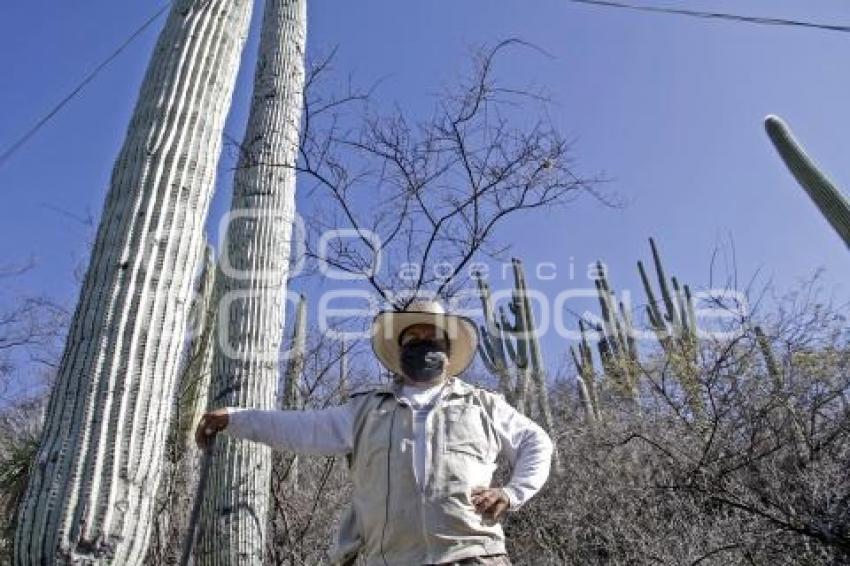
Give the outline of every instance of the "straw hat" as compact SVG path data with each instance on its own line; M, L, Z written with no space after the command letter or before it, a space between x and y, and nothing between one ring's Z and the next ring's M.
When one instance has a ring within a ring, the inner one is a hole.
M473 360L477 348L478 338L476 326L471 319L458 315L448 314L439 302L430 300L418 300L413 302L403 311L383 311L376 316L372 324L372 344L374 353L383 365L397 375L402 375L400 354L401 350L399 339L404 329L417 324L430 324L445 332L449 342L449 362L446 370L447 376L456 376L465 370Z

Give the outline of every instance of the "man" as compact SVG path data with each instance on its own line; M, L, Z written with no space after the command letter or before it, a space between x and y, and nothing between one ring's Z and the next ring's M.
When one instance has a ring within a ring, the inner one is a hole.
M372 344L375 355L396 377L391 386L355 395L343 406L311 411L266 411L227 407L204 415L195 434L199 446L206 447L210 436L218 432L295 452L321 455L348 454L353 487L352 504L342 519L334 553L334 562L349 565L357 554L363 554L368 565L469 564L510 565L505 548L503 531L499 522L509 510L518 509L540 489L548 477L553 442L538 425L511 407L500 395L472 386L455 377L467 368L476 353L477 333L474 322L464 317L446 314L440 303L417 300L404 312L380 312L372 325ZM504 456L512 467L511 480L502 487L491 486L498 456Z

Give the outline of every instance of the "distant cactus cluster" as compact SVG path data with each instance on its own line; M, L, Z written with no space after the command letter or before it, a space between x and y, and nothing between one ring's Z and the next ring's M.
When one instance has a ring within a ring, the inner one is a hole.
M598 262L595 283L603 322L594 329L599 333L598 349L603 369L623 393L630 397L639 409L638 374L638 354L634 336L631 314L621 301L617 300L602 262ZM582 324L579 329L584 337L586 331Z
M640 355L634 339L635 329L629 308L617 299L603 264L598 262L595 283L600 309L600 322L578 320L580 341L569 349L577 374L577 386L588 420L594 422L603 416L600 388L601 383L632 400L640 415L640 376L642 372ZM689 286L680 284L676 277L667 277L655 240L650 237L649 241L657 285L657 291L642 261L636 263L646 298L645 314L649 329L654 333L664 355L665 369L675 378L686 398L687 408L697 418L703 411L703 388L698 379L699 345L693 297ZM775 116L768 116L765 125L768 135L790 171L835 230L850 248L850 203L838 188L815 164L796 140L785 122ZM509 358L520 371L525 365L521 343L515 353L503 336L503 328L498 325L492 305L484 307L485 320L489 321L482 329L482 360L496 376L510 375ZM761 326L754 326L752 338L763 359L766 372L777 388L783 386L783 371L770 346L770 342ZM479 280L479 288L489 296L489 289ZM514 398L519 407L525 400L515 393ZM596 359L591 342L596 339ZM601 367L597 370L595 358Z
M697 380L697 327L692 295L688 285L680 285L676 277L670 277L669 282L664 270L655 241L651 237L649 241L663 306L663 311L657 299L642 262L638 261L637 264L647 300L646 312L648 321L667 357L674 373L678 378L688 397L693 409L700 410L702 405L699 384Z
M642 371L639 351L635 339L636 330L631 312L622 301L618 302L603 264L598 261L595 284L600 306L602 323L595 325L583 320L578 321L581 338L577 347L571 347L571 353L580 381L579 390L582 394L589 419L594 420L600 417L599 397L595 380L598 375L604 375L614 385L614 389L632 400L638 415L641 410L639 381ZM675 277L667 277L656 243L652 237L649 241L660 298L660 302L642 261L638 261L637 265L646 298L646 319L664 353L671 370L688 397L690 407L696 411L701 405L699 386L696 376L697 348L696 321L691 291L687 285L681 285ZM598 337L597 346L602 372L595 371L588 333L589 328L596 331Z
M595 283L600 311L599 320L578 320L579 342L568 350L576 370L578 391L589 422L595 422L604 416L602 388L631 400L637 415L641 413L640 378L645 372L635 338L636 330L628 305L618 301L603 263L597 261ZM546 392L545 372L528 291L520 260L513 259L515 290L506 308L495 306L490 287L482 277L476 277L485 321L481 327L479 353L484 365L497 379L506 397L520 410L529 414L536 400L539 417L547 426L552 419ZM699 347L694 300L689 286L666 274L656 242L649 238L656 283L652 282L647 269L641 260L636 263L646 298L645 313L648 328L655 336L663 354L664 371L676 381L684 395L687 411L696 419L704 412L703 387L699 380ZM810 159L784 122L776 116L768 116L765 122L767 133L787 167L845 243L850 248L850 203L838 188ZM752 330L753 342L763 357L765 370L777 388L783 385L783 371L762 328L756 325Z
M630 308L617 298L604 265L601 261L596 264L595 284L600 311L599 321L580 319L578 323L580 338L578 344L568 349L576 370L578 391L588 422L596 422L604 417L602 388L631 401L637 415L641 415L640 379L646 370L642 366L636 338L637 331ZM535 409L541 421L548 426L552 419L546 388L544 364L521 262L513 259L515 287L507 309L495 306L489 284L481 277L477 278L484 320L481 330L479 352L484 365L498 380L508 399L520 410L527 413ZM646 299L646 320L663 352L668 372L684 393L689 411L696 417L701 412L703 403L698 376L698 340L693 296L688 285L683 285L674 277L667 277L655 239L649 238L657 289L653 285L642 261L637 263Z

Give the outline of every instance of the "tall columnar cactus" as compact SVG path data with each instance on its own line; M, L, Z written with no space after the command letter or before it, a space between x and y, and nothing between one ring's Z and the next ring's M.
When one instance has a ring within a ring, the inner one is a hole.
M281 401L281 409L296 410L302 408L303 402L300 388L306 355L307 322L306 309L306 297L302 294L297 305L290 345L290 349L284 377L283 395ZM299 479L299 460L297 454L291 454L289 458L289 472L287 478L290 486L297 487Z
M156 535L149 549L146 563L172 563L177 559L188 525L187 510L191 508L198 477L197 473L201 454L194 444L194 428L206 407L213 351L212 342L215 313L213 293L216 270L213 247L206 243L202 267L189 315L189 330L191 334L187 355L178 383L177 393L174 397L174 418L169 435L164 475L158 494Z
M596 372L594 367L592 350L588 342L585 321L579 320L581 338L577 348L570 346L570 353L576 368L578 379L578 385L588 422L594 422L600 418L601 414L596 386Z
M232 206L216 284L220 289L219 320L209 407L236 406L268 409L274 407L278 373L278 358L283 326L283 299L285 295L295 202L294 167L297 155L305 74L306 0L266 0L251 108L235 176ZM218 441L210 475L211 482L202 515L200 542L196 551L196 562L209 565L262 564L265 544L272 456L268 447L224 437Z
M527 343L526 349L532 378L536 387L536 395L539 417L545 429L551 434L555 433L554 420L549 399L547 375L542 353L531 303L531 298L526 283L522 262L515 257L512 261L515 285L515 290L513 300L509 306L515 318L516 325L513 329L521 338L520 342ZM559 451L556 446L553 456L553 466L556 472L560 473L562 469Z
M599 334L598 348L604 372L617 384L621 392L632 399L638 411L640 410L639 391L638 354L630 312L623 303L616 300L602 262L598 262L595 282L602 315L602 324L596 329Z
M155 496L159 484L195 271L202 248L203 226L213 188L223 128L250 19L251 2L247 0L176 0L157 42L123 146L116 161L90 261L49 402L42 440L22 504L15 543L17 564L109 563L130 565L142 563L149 540Z
M515 329L522 328L523 322L515 318L513 323L509 320L506 311L500 306L496 312L489 286L482 277L478 275L477 280L485 324L480 326L480 342L478 346L478 352L486 368L498 379L500 389L511 404L520 412L527 413L526 400L530 383L531 368L529 360L529 341Z
M781 392L786 385L785 376L779 362L776 358L769 338L761 326L755 325L753 329L756 344L762 354L767 372L773 383L774 393ZM794 443L799 458L803 459L808 457L810 447L807 440L805 417L801 415L790 399L786 395L780 394L773 397L779 401L785 413L790 419Z
M197 290L190 312L190 328L193 332L188 349L188 358L179 382L177 400L177 423L178 431L176 435L179 453L194 447L194 428L207 405L214 348L213 338L215 325L216 303L214 299L216 268L213 248L207 243L205 250L203 267L199 280Z
M769 340L763 329L759 326L753 327L756 343L764 359L768 374L773 381L776 388L779 389L783 386L783 375Z
M282 408L289 409L297 409L301 407L301 401L300 383L305 363L307 334L306 297L302 294L297 305L292 333L290 350L284 378L284 395L282 401Z
M847 247L850 248L850 202L827 176L814 163L794 137L789 127L780 117L770 115L764 120L767 133L780 156L792 174L842 239Z
M530 401L530 386L534 384L538 415L545 429L550 433L554 431L554 421L549 401L545 367L538 339L536 326L521 261L515 257L512 261L515 286L509 308L514 322L509 321L505 311L500 309L500 320L496 320L489 287L481 277L477 277L485 320L485 324L481 326L481 341L479 345L479 353L486 367L499 378L502 390L519 411L529 413L532 408ZM555 469L560 470L561 466L557 449L554 456Z
M673 371L688 397L689 403L696 412L702 409L702 398L698 380L698 370L697 366L698 346L696 319L691 292L688 285L681 286L675 277L671 277L669 284L654 240L650 237L649 241L664 308L663 313L641 260L636 262L647 298L646 311L650 325L664 350Z
M484 324L480 326L480 341L478 345L478 352L485 366L498 380L500 389L509 401L515 405L520 411L524 411L524 407L517 404L520 390L517 386L523 379L527 380L527 358L523 355L519 356L511 338L504 330L503 321L506 317L504 311L500 309L498 319L493 303L492 295L489 286L482 276L477 275L476 279L479 291L479 297L481 301ZM520 388L525 389L524 381Z
M549 400L546 369L539 343L539 339L531 303L531 298L526 283L522 262L515 257L512 262L515 286L513 301L508 305L517 323L512 330L522 337L520 341L527 344L526 349L532 378L535 386L538 414L549 432L554 431L554 423Z
M597 348L602 367L602 373L620 394L631 400L639 415L641 411L639 384L639 355L635 338L635 331L630 312L622 301L617 301L606 272L604 264L597 261L595 285L600 306L602 323L591 324L579 319L580 341L577 348L571 347L570 351L577 371L579 388L588 418L591 422L601 418L601 409L596 384L596 371L588 336L588 326L597 334Z

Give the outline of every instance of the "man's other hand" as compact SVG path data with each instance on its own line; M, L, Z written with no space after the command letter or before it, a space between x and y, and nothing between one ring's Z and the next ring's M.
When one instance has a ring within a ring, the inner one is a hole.
M197 446L203 450L207 449L210 443L211 438L228 426L229 420L228 412L226 408L221 408L204 414L200 420L195 432L195 438Z
M497 488L487 488L479 487L472 489L471 495L471 499L477 513L481 514L485 519L497 521L503 517L510 507L510 500L504 490Z

